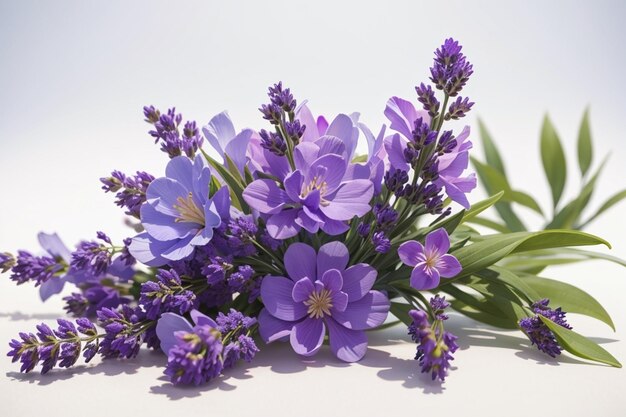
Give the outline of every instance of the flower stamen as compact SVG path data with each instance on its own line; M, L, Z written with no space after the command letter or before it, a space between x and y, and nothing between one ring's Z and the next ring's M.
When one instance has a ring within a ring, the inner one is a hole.
M330 310L333 306L332 302L331 293L328 289L322 289L321 291L317 291L313 292L309 295L309 299L303 303L308 306L307 314L308 313L310 318L318 319L327 316L331 316Z
M182 197L177 197L177 203L173 207L178 211L180 215L175 221L178 222L187 222L196 223L205 226L205 219L204 212L198 207L193 199L193 195L190 191L186 199Z

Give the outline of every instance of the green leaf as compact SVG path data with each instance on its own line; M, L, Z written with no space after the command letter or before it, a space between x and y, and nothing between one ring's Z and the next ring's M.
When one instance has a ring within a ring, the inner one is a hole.
M542 162L546 177L550 186L553 200L553 207L556 208L564 190L566 179L566 161L562 146L559 138L548 116L546 115L543 122L540 145Z
M484 150L486 160L488 165L489 165L506 177L505 169L501 157L495 144L481 119L478 119L479 129L480 135Z
M518 329L517 322L505 318L501 315L494 315L475 309L461 301L455 299L450 301L451 307L456 311L470 318L497 328L508 329Z
M402 303L392 302L390 304L390 311L393 315L404 323L408 326L413 323L408 313L413 307L411 305Z
M614 205L618 203L626 197L626 188L611 197L600 207L596 213L591 216L588 220L583 223L582 227L588 224L594 220L604 212L609 209Z
M463 267L462 273L453 279L472 274L488 267L511 254L540 249L573 246L604 244L610 248L609 243L598 237L583 232L570 230L549 230L536 232L520 232L485 236L483 240L463 247L453 252Z
M481 217L475 217L468 220L468 223L470 223L484 226L501 233L510 233L511 231L504 225L494 221Z
M478 272L476 275L489 282L502 283L507 285L513 289L524 295L528 302L533 302L539 300L541 297L535 289L526 282L526 280L520 277L512 271L506 268L500 267L494 265L488 269Z
M207 161L217 172L222 178L230 190L231 204L237 208L245 212L250 212L249 208L241 196L243 192L244 186L240 174L238 179L232 173L221 164L214 159L203 150L201 150Z
M470 209L465 212L463 216L463 222L467 221L475 217L479 214L495 204L501 199L504 194L504 191L500 191L495 194L484 200L478 202L471 205Z
M535 301L541 298L549 298L551 305L561 307L564 311L581 314L597 319L607 324L615 331L615 326L609 314L596 299L584 291L572 285L556 280L529 275L523 275L523 280L540 295Z
M578 137L578 160L581 173L581 176L585 176L592 162L593 155L592 138L589 121L589 109L587 108L583 116L579 130Z
M542 321L554 334L558 342L565 350L574 355L582 358L606 364L614 367L621 368L622 366L619 361L603 348L585 337L571 330L565 328L557 324L543 316L539 315Z

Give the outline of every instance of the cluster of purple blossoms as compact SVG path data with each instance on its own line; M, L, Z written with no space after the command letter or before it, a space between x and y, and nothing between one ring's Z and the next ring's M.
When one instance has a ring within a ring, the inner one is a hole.
M444 382L454 354L458 348L456 341L457 337L451 333L443 329L443 322L448 318L443 312L449 305L444 298L437 295L430 300L430 306L433 316L433 321L431 325L427 312L420 310L412 310L408 313L413 321L408 329L408 333L414 342L418 344L415 359L419 361L422 373L430 373L433 380L437 378Z
M160 111L153 106L145 106L143 109L145 120L155 128L148 133L155 139L155 143L161 142L161 150L169 155L170 159L183 155L193 159L196 153L202 145L203 140L195 121L187 121L183 126L182 136L179 127L182 122L182 114L176 112L175 108L171 108L165 114L161 114Z
M78 270L85 271L93 276L99 276L105 273L111 265L114 249L110 238L102 232L97 232L97 239L104 243L93 241L84 241L79 244L76 251L72 252L72 259L70 265Z
M160 340L161 349L169 357L165 373L174 384L190 384L199 385L217 377L226 369L230 368L239 360L251 361L259 350L250 335L252 329L256 324L256 320L246 316L235 310L231 309L227 315L220 313L216 321L201 313L196 310L191 310L191 317L195 325L190 324L184 317L171 313L166 313L162 315L157 324L156 331Z
M11 253L5 252L4 253L0 253L0 272L5 273L14 267L16 262L15 258Z
M126 214L140 219L140 207L146 200L146 191L151 182L154 180L154 176L142 171L137 171L136 175L132 176L128 176L118 170L111 172L111 176L101 178L102 188L107 193L112 192L116 193L115 198L115 202L118 206L126 209Z
M436 88L444 91L447 96L455 97L460 92L473 73L473 67L461 51L462 47L458 42L451 38L445 40L444 44L435 51L434 65L430 68L431 75L430 80L434 83Z
M549 299L542 299L532 304L532 309L536 316L523 318L519 321L519 325L522 330L528 337L533 345L536 345L538 349L552 357L555 357L561 353L561 348L556 339L554 334L542 321L539 316L542 316L567 329L573 329L566 321L566 313L559 307L553 310L549 306Z
M180 277L175 270L167 270L161 269L156 275L156 281L147 281L141 285L139 303L145 310L147 319L156 320L163 312L175 312L181 315L197 307L197 299L194 292L184 287Z
M145 314L141 308L133 308L124 304L121 308L114 310L106 307L97 311L97 315L100 326L104 328L105 332L104 336L100 342L99 353L106 358L132 358L138 354L140 346L144 343L149 347L153 348L159 346L154 327L154 321L148 320Z
M37 326L37 334L23 332L19 334L21 340L13 339L9 344L11 349L6 356L12 357L12 362L21 361L21 372L31 372L39 363L42 367L41 373L45 374L56 366L67 368L73 366L79 358L82 351L85 362L89 362L98 351L99 347L97 330L91 321L85 318L76 319L76 325L66 320L61 319L57 320L58 327L55 331L43 323Z

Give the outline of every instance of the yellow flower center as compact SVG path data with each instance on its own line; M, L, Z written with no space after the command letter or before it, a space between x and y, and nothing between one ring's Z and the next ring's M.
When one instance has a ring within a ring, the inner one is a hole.
M301 198L304 198L314 190L318 190L320 194L320 205L326 206L330 203L324 199L325 194L326 195L328 187L327 182L315 176L308 185L304 185L301 194Z
M178 211L179 217L174 221L179 222L187 222L196 223L205 226L205 218L203 210L198 207L193 199L193 195L190 191L187 197L188 198L178 197L177 202L173 207Z
M316 318L316 319L331 315L330 309L333 307L331 293L328 289L323 289L319 292L315 291L310 294L308 299L303 303L308 306L307 312L311 318Z

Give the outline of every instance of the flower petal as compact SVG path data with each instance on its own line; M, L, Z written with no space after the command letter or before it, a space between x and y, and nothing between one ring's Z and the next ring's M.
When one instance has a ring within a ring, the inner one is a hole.
M447 253L450 247L450 243L449 236L447 232L444 228L440 228L432 232L427 235L425 241L425 246L428 252L436 251L440 255Z
M332 351L336 356L338 358L346 362L355 362L360 360L365 354L367 350L367 337L364 331L360 330L354 330L348 329L335 322L332 318L326 321L329 331L330 346Z
M210 327L217 328L218 326L216 322L212 319L204 314L195 309L194 309L190 311L190 315L193 321L196 325L209 325Z
M217 150L222 157L228 143L236 134L234 126L227 112L225 111L214 116L202 129L204 136L214 149Z
M253 208L262 213L273 214L280 212L285 204L291 201L284 190L280 189L274 181L267 179L260 179L254 181L247 186L242 194L245 201Z
M193 235L173 242L176 242L169 248L162 253L163 258L167 259L171 261L176 261L185 259L192 255L195 249L191 242L194 237Z
M346 245L338 241L323 244L320 248L317 255L317 278L321 278L325 272L331 269L336 269L342 272L346 267L349 260L349 253Z
M410 285L414 288L418 290L428 290L437 287L440 281L440 277L439 273L436 269L432 268L428 268L425 263L421 263L416 265L411 274L410 281Z
M369 203L373 195L373 185L371 181L364 179L359 179L345 182L341 184L333 196L329 197L331 200L327 206L320 206L320 210L331 219L344 221L352 219L355 216L361 217L371 209Z
M310 142L314 141L319 138L320 134L317 125L316 120L312 114L310 110L306 104L302 104L298 109L296 113L296 119L300 121L306 128L302 138L302 142Z
M147 233L145 232L138 235L133 238L129 247L129 251L136 260L148 266L154 267L161 266L167 263L167 260L160 255L176 242L168 241L164 242L155 240Z
M179 156L171 159L168 163L166 167L166 177L174 180L180 184L189 191L193 190L193 186L192 163L188 157L184 156Z
M140 210L142 226L154 239L161 241L166 241L184 238L190 235L190 233L194 233L202 227L200 224L191 222L177 222L175 217L163 213L154 207L158 204L154 201L148 201L142 205Z
M296 169L300 170L305 177L307 176L308 170L311 165L318 157L319 151L319 146L311 142L302 142L296 146L294 150L294 162Z
M323 275L320 280L324 285L325 288L334 292L338 291L342 288L343 284L343 279L340 271L336 269L331 269L326 271Z
M290 335L290 340L292 347L296 353L305 356L311 356L318 352L322 345L326 330L323 321L320 319L307 318L302 321L294 325Z
M159 319L156 326L156 332L159 339L161 348L166 355L172 347L178 342L174 334L176 331L192 331L192 325L182 316L169 312L167 313L163 313Z
M278 319L273 316L264 307L261 311L258 317L259 329L259 334L265 343L270 343L274 341L284 339L289 336L294 325L294 322L285 321Z
M345 174L347 166L346 160L341 156L333 154L328 154L318 158L312 163L306 176L304 182L308 184L313 181L319 182L324 181L327 187L327 193L331 193L338 188Z
M45 301L53 295L60 293L63 289L66 280L61 277L57 277L53 276L45 282L41 284L39 290L39 294L42 301Z
M251 136L254 132L250 129L243 129L240 133L233 137L228 142L225 147L225 152L231 159L235 164L240 173L244 174L244 167L247 161L246 158L246 153Z
M329 154L333 154L342 156L348 160L348 155L346 151L346 146L344 142L340 139L334 136L323 135L314 143L319 147L318 156L322 157L321 156Z
M61 240L57 233L49 234L41 232L37 236L40 244L43 249L51 255L56 258L60 257L69 263L71 259L71 253L65 244Z
M304 178L302 174L299 170L296 170L291 173L285 177L284 183L285 191L287 195L292 201L296 202L300 200L300 195L302 188Z
M349 227L346 222L337 220L333 220L325 217L324 222L321 226L321 228L327 235L334 236L342 234L349 230Z
M332 298L332 309L330 310L334 311L343 312L347 308L348 302L348 296L345 292L341 291L338 291L333 293Z
M457 258L450 254L446 254L439 258L436 267L441 277L447 278L451 278L455 276L461 272L462 267Z
M338 114L331 123L326 131L326 135L337 137L343 141L346 146L346 150L348 159L351 159L357 145L359 131L350 117L344 114Z
M400 259L405 265L412 266L416 265L424 260L424 253L425 253L423 245L421 243L414 240L410 240L401 244L398 249L398 255Z
M367 264L361 263L352 266L343 272L343 286L342 290L346 293L350 302L353 302L361 299L370 291L375 282L377 275L377 270Z
M417 111L411 102L397 97L393 97L388 100L384 113L391 123L390 128L402 134L407 138L411 138L415 120L419 117L423 117L423 122L428 123L430 122L430 118L427 113Z
M369 291L366 295L359 300L349 303L344 312L336 311L332 311L332 317L340 324L347 328L355 330L362 330L376 327L383 323L387 316L390 307L390 303L388 299L382 292L376 291Z
M309 278L312 281L316 279L316 261L317 255L314 248L306 244L300 242L291 244L285 252L284 259L285 268L290 278L295 282L305 277Z
M407 140L396 133L384 139L384 147L387 154L391 169L399 169L405 171L409 171L409 166L404 155L404 151L407 147Z
M315 219L311 217L312 212L305 207L303 209L298 211L298 215L294 221L297 224L306 230L310 233L317 233L320 226L320 222L316 221Z
M304 277L296 282L293 288L292 293L292 297L295 302L302 302L308 299L310 295L315 289L312 280L307 277Z
M270 215L266 223L266 228L270 236L275 239L286 239L297 235L301 228L295 221L300 211L297 209L287 209L276 214Z
M307 308L303 303L294 301L292 297L294 282L284 277L268 276L263 279L261 286L261 295L264 304L269 313L279 319L289 321L295 321L300 319L306 315Z

